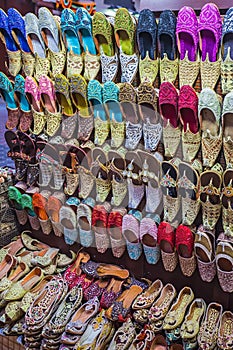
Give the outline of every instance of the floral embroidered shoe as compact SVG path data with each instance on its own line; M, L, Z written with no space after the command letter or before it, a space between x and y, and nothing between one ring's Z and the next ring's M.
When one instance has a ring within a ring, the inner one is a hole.
M159 297L155 300L150 309L148 314L148 318L149 322L153 322L153 323L156 327L157 331L162 329L163 320L168 312L173 301L177 294L175 289L173 285L169 284L166 284L163 288Z
M32 116L31 107L25 93L25 80L22 76L18 74L15 78L14 90L16 95L19 102L19 106L21 111L20 121L19 128L22 132L26 132L30 129L32 122Z
M221 197L222 209L222 223L223 225L224 233L230 237L232 237L233 235L233 213L231 205L232 201L232 187L233 173L232 169L227 169L223 174L223 185Z
M120 328L118 328L113 337L108 349L111 350L116 350L119 348L122 350L124 350L128 349L131 343L132 343L136 336L136 332L135 327L130 318L128 318L126 322L124 322Z
M0 92L6 104L8 111L8 119L6 123L6 128L10 130L11 130L17 127L19 123L20 115L21 114L19 108L18 108L14 98L14 91L12 83L10 81L4 73L0 72Z
M225 97L224 99L222 111L222 120L223 140L223 148L224 156L226 163L226 168L231 167L232 163L233 151L233 134L231 124L232 111L233 99L233 92L229 92Z
M137 29L137 40L140 54L139 67L140 83L147 82L153 84L155 80L158 73L158 59L156 56L157 27L156 19L153 12L148 9L143 9L140 13L138 20Z
M157 227L155 222L152 218L148 218L146 217L141 220L140 225L140 239L143 246L144 255L145 255L147 263L151 264L155 264L159 261L160 255L160 250L159 246L157 242Z
M86 279L86 282L85 279L85 275L82 275L82 271L80 267L81 262L82 263L87 263L90 259L90 258L89 254L84 252L80 252L77 257L75 261L65 272L64 277L64 279L67 283L70 290L71 289L75 286L79 284L85 289L84 287L90 286L91 280Z
M43 39L48 49L51 63L51 71L53 75L60 74L63 72L65 66L66 60L66 54L64 46L62 42L61 35L59 29L59 23L55 19L51 12L45 7L41 7L38 12L39 22L39 28Z
M179 83L180 87L184 85L188 85L193 86L197 78L199 71L200 64L198 54L198 21L194 10L191 7L185 6L180 9L178 14L176 32L178 49L180 54L179 71Z
M200 175L200 199L202 207L202 214L203 226L209 230L213 230L220 216L221 212L221 206L220 197L221 193L222 175L223 170L220 164L216 163L211 169L212 170L207 170Z
M233 328L233 316L232 312L228 311L224 311L221 317L219 329L218 334L217 344L220 350L229 350L232 348L232 344L233 338L232 340Z
M119 100L119 88L115 83L111 82L106 82L103 87L103 102L105 105L108 112L109 117L110 121L111 139L111 147L118 148L121 146L125 138L125 122L123 119L120 107Z
M104 144L104 143L108 137L110 129L110 125L109 120L103 105L103 88L99 81L95 80L91 80L88 84L87 91L89 104L93 114L94 118L94 141L95 145L100 146Z
M201 349L209 349L211 350L215 348L217 340L218 335L218 331L223 309L221 305L217 303L210 303L207 308L207 309L204 321L202 323L198 336L198 344Z
M139 86L137 90L138 94L138 99L139 111L141 118L143 122L143 130L144 146L145 150L151 151L155 151L158 145L162 135L162 126L159 118L157 112L157 101L156 92L152 84L144 83Z
M191 275L195 272L196 266L196 258L193 251L194 247L194 236L192 232L189 227L180 224L176 230L176 248L178 255L181 270L184 275L188 277L193 276Z
M116 43L120 51L120 63L122 75L121 76L121 82L125 82L132 83L136 77L138 66L138 57L135 51L135 34L136 28L135 21L128 11L128 10L124 8L119 8L116 13L114 27Z
M175 250L175 233L170 224L165 222L163 222L159 224L158 229L158 242L160 246L162 260L165 270L170 272L174 271L177 265L178 261L177 254Z
M98 51L100 52L101 56L102 81L104 83L108 81L115 81L117 77L118 69L119 62L117 53L115 49L115 45L113 37L113 29L111 24L108 20L105 15L99 12L96 12L93 17L92 24L92 30L95 44Z
M122 112L123 115L126 121L125 147L129 150L133 150L136 149L142 137L142 124L138 115L137 114L136 101L137 103L137 92L135 88L129 83L119 83L119 100Z
M20 50L18 50L13 38L12 35L9 25L9 19L6 13L1 8L0 13L0 24L1 22L0 29L0 38L5 46L6 48L7 53L9 62L8 70L9 72L12 76L16 76L19 72L21 68L21 54Z
M152 283L148 289L137 297L134 301L132 305L132 309L136 310L146 308L150 308L153 303L155 300L159 295L163 287L163 285L161 281L160 280L156 280L156 281Z
M233 11L232 7L227 10L227 11L224 17L224 19L222 28L221 49L222 53L221 70L221 85L223 94L227 94L231 92L233 90L232 79L232 74L233 60L232 43L231 45L232 39L232 21Z
M182 224L184 225L191 226L194 222L198 214L200 209L199 188L199 175L202 171L202 164L196 159L191 165L180 161L179 167L178 165L179 172L178 189L178 193L181 197L182 211Z
M185 344L188 347L197 346L197 338L202 320L205 314L206 309L206 305L203 299L199 298L195 299L194 299L184 320L184 321L181 326L180 333L182 340Z
M199 102L198 109L199 111L200 125L202 133L202 148L203 166L207 166L209 167L213 166L219 153L221 149L222 143L222 129L220 124L221 110L221 100L219 96L215 92L209 88L204 88L201 92L199 96Z
M68 116L72 116L74 113L72 104L69 92L70 91L70 87L68 79L62 74L60 74L55 76L55 90L57 99L62 109L62 113Z
M228 241L224 239L217 244L216 253L216 258L217 274L219 282L221 287L225 292L232 293L233 289L233 274L232 269L230 270L229 266L233 267L233 257L232 240L228 240ZM218 239L218 241L221 239L221 235Z
M140 240L140 233L139 220L141 220L141 213L137 211L135 211L134 215L132 214L128 214L124 215L122 223L122 233L125 239L126 243L126 245L129 257L133 260L138 260L141 255L142 251L142 246Z
M77 208L77 223L79 230L79 232L80 242L83 247L88 247L92 246L94 239L94 235L92 229L92 211L95 204L95 201L91 198L89 196L89 198L85 200L81 203L79 205Z
M175 81L178 74L178 67L179 65L177 56L176 41L176 17L171 10L166 10L161 13L159 18L158 29L158 39L160 55L160 81L162 82L166 81L172 83Z
M182 134L182 141L183 155L184 161L191 162L195 157L200 147L201 137L199 129L198 114L198 98L196 93L194 89L187 85L181 86L179 98L178 107L180 116L180 120L183 125Z
M81 47L78 34L77 33L75 25L75 15L73 11L67 8L62 11L61 18L61 29L63 37L67 50L67 70L66 75L68 79L75 74L81 74L83 69L83 58L81 54Z
M213 232L211 231L204 230L203 226L200 226L195 234L194 250L197 258L197 262L200 275L200 276L203 281L210 282L214 279L216 273L215 254L215 237Z
M178 170L176 166L170 162L166 161L163 161L161 167L162 172L161 177L160 185L162 189L163 194L164 212L164 220L171 223L175 224L180 221L178 217L181 216L180 209L180 204L181 200L180 195L179 197L177 193L178 185Z
M106 288L103 292L101 296L100 302L100 306L105 309L108 309L122 292L122 286L124 282L124 280L118 280L114 278L112 278L110 282Z
M179 124L178 107L178 92L172 84L168 82L163 82L160 87L159 96L159 105L160 113L163 119L163 140L165 151L165 156L170 157L174 156L178 148L180 143L181 133L181 129Z
M113 256L120 258L123 254L125 250L125 244L126 246L125 240L122 234L122 223L124 215L128 212L124 208L120 208L118 209L114 209L109 213L107 226L108 230L108 234L109 234L112 251Z
M104 253L109 247L110 246L109 239L107 232L107 228L108 214L111 208L109 203L106 202L102 205L96 205L93 210L92 215L92 230L94 231L96 247L98 252L100 253Z
M62 206L60 209L59 213L60 223L63 227L63 231L65 240L67 244L71 245L79 241L78 237L78 233L76 217L74 210L70 207Z
M65 201L65 197L64 193L57 191L58 192L54 192L52 196L49 197L46 209L50 220L52 224L53 230L56 236L57 236L61 237L63 234L63 227L60 222L60 210Z
M212 3L208 3L202 7L199 19L198 27L199 37L199 41L201 53L201 64L200 68L201 72L201 77L202 89L208 87L214 89L220 75L220 71L221 59L219 53L219 46L221 38L222 32L222 19L218 7ZM210 24L209 18L213 19Z
M192 289L188 287L184 287L180 292L177 298L177 301L174 303L165 317L163 324L163 328L165 331L167 339L171 342L176 340L179 339L180 335L179 329L183 321L186 312L188 307L191 303L194 298L194 295Z

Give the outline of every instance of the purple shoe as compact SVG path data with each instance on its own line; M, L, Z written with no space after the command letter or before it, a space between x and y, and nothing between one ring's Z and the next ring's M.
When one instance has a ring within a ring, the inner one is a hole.
M197 18L195 12L191 7L186 6L181 8L178 14L176 31L178 48L180 55L180 59L183 60L187 53L189 61L196 61L196 56L198 48L198 23Z
M205 61L207 57L207 53L210 62L214 62L217 60L217 56L219 48L220 41L222 33L222 21L220 13L218 7L213 3L208 3L203 6L200 15L199 19L198 30L200 38L200 48L202 52L202 58L201 56L202 61Z

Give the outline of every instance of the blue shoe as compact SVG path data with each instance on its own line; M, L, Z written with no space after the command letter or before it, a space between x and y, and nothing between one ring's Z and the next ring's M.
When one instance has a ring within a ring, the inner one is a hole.
M75 17L76 31L81 33L82 40L82 44L85 52L89 52L90 54L95 55L97 54L96 49L94 42L94 40L92 34L92 19L90 15L86 9L80 7L76 12Z
M8 18L9 28L16 42L20 47L22 51L27 52L31 52L29 46L27 42L26 35L25 22L22 16L16 9L12 8L8 9Z
M30 105L26 96L25 89L25 80L23 76L19 74L15 77L14 91L16 94L18 98L20 106L20 109L25 112L29 112L31 109Z
M103 91L103 101L106 105L109 113L110 119L111 120L115 119L116 122L122 122L123 120L119 102L119 87L113 82L109 81L104 84Z
M106 121L107 120L106 113L103 106L103 88L101 83L97 80L91 80L88 84L87 92L88 96L88 100L93 109L94 118L100 117L99 118L104 121Z
M6 46L7 50L12 51L16 51L18 50L11 33L9 26L8 17L6 13L1 9L0 10L0 37Z
M233 59L233 7L229 8L224 17L224 20L222 30L222 42L223 52L222 57L223 61L225 60L229 51L229 55L232 61Z
M26 35L27 39L30 44L31 49L33 53L38 55L41 59L46 57L45 50L45 45L39 30L39 19L34 14L29 12L25 16L25 23Z
M62 11L61 18L61 28L64 40L66 44L67 50L72 52L77 55L81 55L81 48L77 31L75 23L75 15L73 11L69 9L65 9Z
M0 72L0 93L5 101L8 108L12 109L16 109L17 107L17 105L14 98L14 90L11 82L8 78L4 73Z

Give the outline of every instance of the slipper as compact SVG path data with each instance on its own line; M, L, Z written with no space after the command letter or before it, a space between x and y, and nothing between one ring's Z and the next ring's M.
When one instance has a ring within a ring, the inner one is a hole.
M90 259L90 257L88 253L84 252L79 252L75 261L65 272L64 277L64 279L68 285L70 290L71 289L80 283L84 290L86 288L83 288L89 286L92 281L91 279L87 280L85 273L83 276L82 272L81 267L80 268L81 263L86 264Z
M143 122L143 130L144 146L145 150L151 151L155 151L158 145L162 135L162 128L157 110L157 101L156 92L154 88L151 84L147 83L141 83L137 89L138 97L139 113Z
M70 245L74 244L74 243L79 241L78 235L77 222L76 216L74 211L73 211L71 207L66 206L62 206L60 209L59 214L59 221L60 223L63 227L64 238L66 243Z
M233 20L232 15L233 17L233 9L232 7L227 10L227 11L224 17L224 19L222 29L221 50L222 57L221 68L221 85L223 94L225 94L229 93L233 90L233 86L231 76L230 74L232 65L233 57L233 42L232 38L233 32L231 24Z
M79 174L77 174L77 167L79 163L78 162L76 155L76 153L64 151L60 151L59 154L60 155L63 166L63 171L65 174L65 178L64 193L70 195L68 196L73 196L77 190L79 183Z
M95 177L92 173L90 167L91 169L92 157L92 149L87 147L83 149L83 156L80 162L77 171L78 169L79 179L79 198L83 198L84 199L88 198L90 196L94 186L95 182Z
M92 229L94 233L96 246L97 251L102 254L106 252L106 251L110 246L109 238L107 232L107 225L109 212L111 207L109 203L106 202L102 205L95 205L92 212Z
M32 231L23 231L21 234L21 239L23 244L28 250L33 251L37 251L45 249L48 249L49 246L46 244L39 241L35 239L30 236L31 232Z
M74 112L71 101L69 92L70 88L69 82L67 78L62 74L59 74L55 76L55 81L54 79L55 85L55 90L57 99L62 109L62 113L63 113L68 116L72 116L74 113Z
M105 105L109 115L110 120L111 138L111 146L117 148L119 148L123 142L125 137L125 123L123 119L120 107L119 100L119 87L114 83L109 81L104 84L103 89L103 102Z
M16 256L19 251L23 248L23 244L20 236L17 236L15 241L14 239L10 244L6 245L0 249L0 263L6 255L7 254L11 255L12 256Z
M89 198L83 201L78 205L77 210L77 225L79 229L80 244L84 247L91 247L94 240L94 235L92 229L92 211L96 202L93 199L89 197Z
M186 226L182 225L179 225L176 230L176 248L180 265L181 270L184 276L188 277L192 276L196 269L196 258L193 251L194 247L194 236L190 228Z
M230 239L229 241L225 240L224 241L218 242L216 250L216 258L217 274L219 282L220 285L223 291L226 292L232 293L233 289L232 277L233 273L233 255L232 242ZM230 280L226 284L226 278Z
M199 96L199 103L198 107L200 127L202 132L202 148L203 166L212 167L214 164L218 156L221 149L222 143L222 129L220 124L221 112L221 99L215 92L215 91L209 88L204 88L201 92ZM206 101L211 101L211 105L210 103Z
M48 247L47 249L43 249L38 252L31 260L32 265L38 265L43 268L45 268L52 264L52 262L55 256L56 257L59 251L59 249L53 248Z
M24 132L28 131L32 123L32 120L31 107L25 92L25 80L19 73L15 78L14 91L17 97L19 104L20 109L22 113L20 117L20 122L19 129L23 132Z
M27 134L20 131L17 132L20 145L20 147L21 153L20 151L21 156L20 158L24 160L28 161L32 163L36 163L36 148L34 140Z
M223 176L223 185L221 197L222 209L222 222L225 234L231 236L233 231L233 219L232 198L232 188L233 174L232 169L228 169L224 171Z
M69 9L65 9L62 11L61 18L61 28L64 40L66 44L68 51L72 51L74 55L81 55L81 49L78 35L76 30L75 23L75 15L73 11Z
M75 15L75 26L76 32L80 35L81 39L81 42L84 49L84 52L88 51L91 55L96 55L96 49L93 38L92 33L92 19L88 11L84 8L78 8Z
M6 131L4 135L6 142L9 147L10 150L8 151L7 155L13 159L20 159L21 157L21 151L20 142L18 136L15 132L11 131Z
M145 217L141 220L140 225L140 240L142 244L145 257L148 264L152 264L154 265L159 261L160 255L160 249L157 243L157 227L155 222L153 219Z
M53 16L49 10L45 7L41 7L38 12L39 24L39 29L41 33L43 39L46 45L51 51L55 52L59 52L59 37L58 28L55 20Z
M25 22L23 17L15 8L11 8L9 9L8 10L8 18L9 28L15 41L19 46L23 52L28 53L32 52L31 51L27 41L26 36Z
M201 135L199 130L198 113L198 97L195 91L192 87L188 86L182 86L180 90L179 100L178 105L178 109L180 117L180 120L183 126L182 133L182 145L184 160L189 162L194 159L200 147L201 139Z
M39 230L40 226L40 221L39 223L38 217L37 217L33 207L32 200L32 196L31 196L27 194L23 194L21 198L21 201L23 209L25 209L28 215L28 218L30 223L33 230Z
M63 232L63 228L61 224L60 223L60 210L65 201L65 197L64 193L58 192L54 192L54 194L53 195L49 197L47 205L47 212L52 224L55 235L60 236L62 236Z
M130 258L130 259L134 260L138 260L142 253L142 246L140 240L140 226L139 222L141 219L141 213L137 211L136 210L134 214L127 214L123 216L122 227L122 234L125 239L126 243L127 251Z
M15 76L20 72L21 66L22 65L21 60L21 53L18 49L12 36L11 29L10 31L9 24L9 19L7 15L3 10L4 9L0 9L0 38L2 41L6 48L7 54L8 56L9 66L7 67L10 74L10 75Z
M126 150L123 146L117 150L108 150L109 170L108 177L111 181L112 191L112 195L111 204L117 206L124 206L127 194L127 181L124 176L123 174L126 170L126 163L125 158Z
M4 73L0 72L0 92L5 102L8 109L8 120L6 123L6 127L11 130L17 127L19 120L19 111L16 103L14 97L14 90L12 84L8 78Z
M233 154L233 138L232 117L232 109L231 105L233 97L233 93L231 92L225 96L223 104L222 113L222 117L223 141L223 150L224 156L226 163L226 168L231 167Z
M126 8L119 8L116 13L115 18L114 27L115 37L116 43L120 51L121 78L121 82L127 82L131 83L135 79L137 71L138 65L138 58L135 52L135 44L136 24L134 18L130 14Z
M165 10L160 14L158 26L158 42L160 54L161 59L162 59L166 56L169 60L173 61L175 60L177 55L176 50L176 22L177 22L175 14L170 10Z
M46 57L45 49L45 45L39 29L39 20L35 14L28 12L25 16L25 25L27 41L30 48L33 53L38 55L40 57L45 59Z
M138 45L142 61L146 58L147 52L151 61L156 59L156 53L157 31L157 26L156 19L153 12L152 11L148 9L143 9L145 10L140 11L137 28L137 37Z
M113 34L113 28L110 22L103 13L97 12L93 15L92 24L92 31L95 44L97 49L101 54L102 81L104 83L108 81L115 81L118 71L118 56L115 47L114 39Z

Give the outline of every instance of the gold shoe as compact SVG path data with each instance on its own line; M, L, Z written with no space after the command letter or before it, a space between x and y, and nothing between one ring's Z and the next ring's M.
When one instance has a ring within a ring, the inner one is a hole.
M163 127L163 140L165 151L165 156L171 158L169 157L174 157L175 154L179 146L181 138L181 127L180 125L176 128L173 127L170 122L170 119L168 119L166 126Z
M145 308L149 308L160 293L163 287L163 284L159 279L154 282L151 285L148 289L137 297L134 301L132 305L132 308L135 310Z
M103 149L97 147L93 149L92 154L93 161L94 161L91 168L92 173L96 179L95 178L96 188L96 200L102 203L106 200L110 192L111 188L111 182L108 176L109 171L108 164L107 154L103 151Z
M35 57L32 53L28 52L21 51L22 59L22 68L25 75L26 76L33 76L35 68Z
M223 185L221 197L222 209L222 222L225 234L231 237L233 237L233 216L232 201L233 189L232 185L233 177L233 170L231 169L227 169L223 174Z
M233 337L233 313L229 311L225 311L222 315L220 322L220 324L218 334L217 344L219 349L224 350L230 350L232 349Z
M233 70L233 61L230 56L230 52L231 48L229 46L227 55L224 61L221 62L221 82L222 92L223 94L227 94L233 91L233 78L232 74Z
M152 60L149 56L149 54L147 50L146 57L142 60L140 56L139 63L139 70L140 82L142 83L146 82L152 84L153 84L157 76L159 68L159 59Z
M233 128L231 124L232 117L233 117L232 113L233 93L232 91L225 96L223 104L222 115L222 123L223 143L223 150L226 163L226 168L231 167L232 167L233 163Z
M8 318L12 321L16 321L20 319L23 315L23 312L20 307L21 303L20 301L13 301L15 302L10 302L6 305L5 309L5 313Z
M67 55L67 59L66 70L67 70L66 75L68 79L72 77L73 75L77 74L81 74L83 70L84 63L83 62L83 55L79 55L75 54L71 51L68 51Z
M16 51L12 51L6 50L7 52L9 64L9 67L5 62L5 65L8 70L11 76L12 75L14 77L20 72L22 64L21 57L21 52L20 50Z
M37 81L39 81L41 76L44 75L48 76L49 75L50 67L50 59L49 52L46 58L43 58L39 56L40 55L35 54L35 68L34 77L35 77Z
M186 51L185 57L184 59L179 61L179 86L181 87L184 85L188 85L193 86L198 76L199 72L200 64L200 60L198 56L197 57L196 61L189 61L188 56L188 51Z
M159 63L160 71L160 79L161 83L165 81L167 81L171 83L174 83L177 77L179 68L179 61L177 57L175 60L169 60L166 53L164 53L164 57L161 59L160 57L160 65Z
M16 267L15 269L11 271L8 277L3 277L0 282L0 292L2 292L10 288L12 284L12 283L16 282L26 274L29 272L29 268L27 264L23 262L20 262Z
M219 54L219 58L214 62L210 62L209 58L209 54L207 53L205 61L201 61L200 65L201 79L201 83L202 89L207 88L215 89L215 87L219 79L221 71L221 58Z

